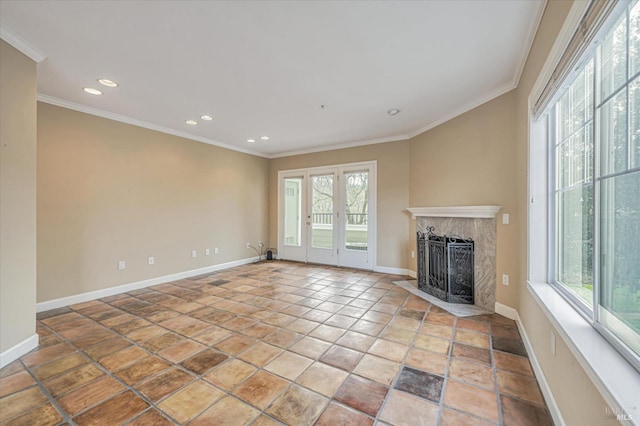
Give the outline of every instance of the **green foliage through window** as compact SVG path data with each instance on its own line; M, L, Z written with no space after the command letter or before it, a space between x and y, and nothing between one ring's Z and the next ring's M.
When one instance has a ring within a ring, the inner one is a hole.
M634 1L616 20L595 50L586 57L574 78L554 106L552 117L552 177L554 184L551 202L553 218L552 225L553 281L561 287L598 322L624 342L635 354L640 354L640 3Z

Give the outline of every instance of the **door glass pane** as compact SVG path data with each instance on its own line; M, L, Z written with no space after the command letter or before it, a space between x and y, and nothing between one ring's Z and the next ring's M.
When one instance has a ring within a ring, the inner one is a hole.
M345 214L346 218L345 223L345 249L349 250L368 251L368 178L369 174L366 170L361 172L349 172L344 174L345 190Z
M637 352L640 352L640 243L640 200L637 195L640 190L640 171L604 179L601 185L601 218L600 222L601 242L601 276L600 287L601 321Z
M334 247L333 243L334 193L334 177L332 173L327 175L321 175L311 176L312 192L311 221L312 226L311 241L312 248L331 249Z
M301 246L301 210L302 204L301 199L302 177L285 178L284 201L284 244L288 246Z

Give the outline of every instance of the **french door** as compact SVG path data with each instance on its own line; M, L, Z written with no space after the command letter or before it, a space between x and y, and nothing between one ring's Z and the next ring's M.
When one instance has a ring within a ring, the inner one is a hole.
M367 269L374 269L376 205L375 189L376 181L376 162L354 164L279 172L278 237L280 258L290 260Z

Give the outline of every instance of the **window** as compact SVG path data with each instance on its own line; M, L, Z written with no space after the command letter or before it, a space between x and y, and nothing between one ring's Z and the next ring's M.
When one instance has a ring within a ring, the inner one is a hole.
M550 280L569 301L575 306L639 368L640 352L640 4L636 0L614 17L613 25L605 27L599 43L585 54L568 85L553 105L550 116L551 189L549 202L551 223L550 253L551 257Z
M593 297L593 177L592 171L593 154L593 60L590 60L555 106L555 146L553 150L555 158L555 194L554 198L555 212L555 252L557 256L555 260L555 281L561 284L579 299L580 303L591 308Z

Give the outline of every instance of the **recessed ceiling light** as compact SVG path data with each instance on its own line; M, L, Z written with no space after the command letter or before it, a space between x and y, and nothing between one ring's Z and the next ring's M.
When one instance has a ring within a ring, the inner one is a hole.
M394 116L400 113L400 110L395 108L391 109L390 108L387 112L389 115Z
M247 142L250 143L254 143L255 141L255 139L247 139Z
M102 95L102 93L101 91L94 88L86 87L82 89L87 93L94 95Z
M268 141L270 138L267 136L261 136L260 139L264 141Z
M102 78L97 80L100 84L101 84L108 87L114 88L119 86L117 82L107 79Z
M206 115L202 115L201 118L202 119L206 121L211 121L213 118L210 116Z
M193 120L186 120L185 123L191 125L197 125L197 122Z

